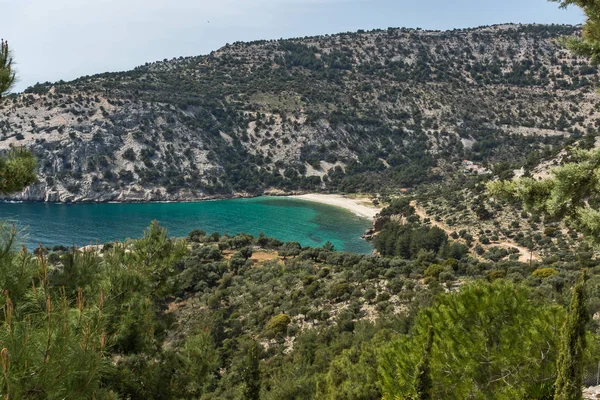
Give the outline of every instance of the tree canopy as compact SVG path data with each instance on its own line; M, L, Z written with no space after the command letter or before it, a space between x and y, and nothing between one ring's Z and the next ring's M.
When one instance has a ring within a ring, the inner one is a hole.
M555 384L555 400L571 400L581 398L582 377L584 364L583 359L586 346L586 327L589 317L586 308L586 294L584 285L586 278L585 269L574 289L570 306L570 311L563 327L561 348L557 363L557 378Z
M7 194L20 191L29 185L35 182L36 178L35 171L37 163L35 158L30 151L20 148L14 148L9 151L8 155L4 157L0 157L0 194ZM7 41L0 40L0 101L2 100L2 96L8 93L13 86L15 79L15 71L13 67L13 59Z
M550 178L539 180L532 178L523 178L512 181L495 181L488 184L489 194L508 200L519 200L530 211L540 213L557 220L563 220L574 228L582 232L589 241L596 245L600 245L600 212L598 208L600 204L600 150L594 150L590 151L576 150L570 161L552 170Z
M0 99L9 92L14 84L16 75L13 66L13 61L11 53L9 47L8 42L2 39L0 42Z
M36 159L31 152L22 148L14 148L9 151L8 155L4 157L0 157L0 193L4 194L17 192L35 182L36 178L35 170L37 163Z
M400 337L381 352L379 362L380 382L385 399L410 398L417 395L416 388L420 371L417 367L422 359L423 349L428 347L433 329L435 340L428 354L428 371L431 375L432 398L455 399L475 399L492 398L499 399L546 398L551 393L560 338L559 331L565 317L564 311L559 307L543 304L532 299L526 287L499 280L492 283L478 282L464 287L457 293L441 295L434 306L421 310L411 334Z
M587 18L583 28L581 37L570 37L566 39L566 46L579 55L589 58L596 64L600 62L600 0L551 0L549 1L560 3L561 8L565 8L572 5L579 6L583 11Z

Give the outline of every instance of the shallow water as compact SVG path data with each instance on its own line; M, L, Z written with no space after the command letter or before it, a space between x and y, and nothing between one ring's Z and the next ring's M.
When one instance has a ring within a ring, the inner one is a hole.
M93 243L101 243L139 237L154 218L169 230L170 236L183 237L194 229L202 229L209 233L216 232L233 234L242 232L257 235L261 232L284 241L298 241L304 246L321 246L328 240L332 242L337 250L367 253L372 252L372 246L359 237L371 224L369 220L358 217L348 211L332 206L296 199L276 197L260 197L249 199L222 200L187 203L66 204L42 203L0 203L0 220L14 221L23 232L22 242L32 249L41 244L45 246L66 245L84 246Z

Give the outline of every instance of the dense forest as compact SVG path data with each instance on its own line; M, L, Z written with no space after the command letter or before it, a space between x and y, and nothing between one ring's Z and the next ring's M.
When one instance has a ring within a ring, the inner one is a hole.
M0 106L0 150L19 145L31 149L39 160L36 184L10 198L41 201L180 200L278 192L307 191L372 192L410 188L423 183L438 182L460 166L464 159L489 166L503 162L515 167L534 164L541 154L554 151L567 142L595 132L600 120L600 101L594 95L599 75L587 59L576 57L558 44L558 37L577 35L579 28L559 25L504 25L443 32L396 28L284 40L231 44L204 56L181 58L146 64L131 71L83 77L71 82L41 83L27 89L24 94L9 96Z
M356 399L405 398L415 390L415 375L429 336L434 335L428 354L433 398L546 399L553 394L561 330L566 317L573 286L579 275L580 264L549 259L525 265L514 260L491 261L479 257L415 215L405 199L394 200L382 214L395 218L408 216L412 222L401 230L395 221L388 222L376 242L384 256L367 256L337 252L330 247L308 248L264 236L208 234L197 229L184 239L170 239L157 222L150 225L141 239L83 249L61 247L18 250L18 235L9 225L3 227L0 257L1 316L0 389L11 398L252 399ZM598 359L596 332L598 327L595 317L586 323L588 341L583 362L585 376L594 381ZM600 313L598 261L588 260L586 314Z

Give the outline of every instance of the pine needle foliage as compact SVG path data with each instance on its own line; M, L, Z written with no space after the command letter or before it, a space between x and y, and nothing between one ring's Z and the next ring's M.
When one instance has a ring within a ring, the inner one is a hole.
M10 91L14 84L16 77L15 71L13 67L13 60L11 52L9 48L8 42L1 38L0 43L0 99Z
M35 171L37 164L36 159L30 151L22 148L12 148L5 157L0 157L0 194L8 194L20 191L24 188L32 184L36 181L36 176Z
M379 400L381 396L378 386L377 375L377 369L376 346L362 339L357 345L345 350L331 362L328 372L324 380L319 386L321 392L317 397L326 400Z
M600 0L549 0L553 2L559 3L561 8L566 8L572 5L580 7L583 11L587 18L583 28L581 37L570 37L565 39L567 47L579 55L589 58L593 63L598 64L600 61Z
M404 335L380 351L378 365L383 399L412 399L416 398L457 399L507 399L543 398L552 394L552 386L546 383L554 381L560 327L564 320L564 311L560 307L541 304L532 299L528 288L501 280L490 283L478 282L463 287L460 292L441 295L435 305L420 311L415 325L410 335ZM423 350L429 347L432 331L435 335L435 345L430 348L427 362L423 362ZM430 397L421 397L416 388L425 389L430 383L431 387ZM415 377L415 371L424 372L428 369L431 378Z
M586 296L585 287L586 273L585 269L574 288L568 315L562 330L562 334L560 352L557 364L557 370L558 374L555 385L555 400L577 400L582 398L582 380L584 365L584 353L586 346L586 327L589 317L586 308Z
M258 343L252 342L248 348L242 374L242 378L244 383L243 398L245 400L259 400L260 396L261 383L260 364L259 366L260 358L259 360L260 349Z
M575 229L583 233L588 241L595 245L600 245L600 212L598 208L600 204L600 150L585 151L576 149L571 157L571 161L551 170L551 177L543 180L536 180L532 178L523 178L512 181L497 181L488 183L488 191L491 195L504 200L521 202L527 210L543 214L547 217L554 220L562 220Z
M187 253L187 247L183 241L174 241L169 239L167 230L161 227L155 219L151 224L144 234L143 238L134 242L132 246L132 251L128 260L134 268L138 269L141 274L153 274L152 284L150 288L151 292L157 297L161 297L170 293L173 289L174 282L173 278L176 272L175 265L175 260L180 259Z
M50 284L46 260L43 254L34 260L24 252L2 259L1 280L8 287L13 287L15 297L5 288L1 301L3 305L0 327L0 365L2 372L0 379L0 390L8 399L31 398L40 399L53 398L70 399L93 398L115 398L111 392L102 387L102 377L109 366L105 353L110 341L106 333L107 323L101 302L91 301L81 289L73 298L69 297L63 288L54 287ZM6 272L10 272L7 263L16 267L21 266L21 278L16 285L7 284ZM25 276L30 279L27 288L20 286L25 280Z
M430 369L429 360L433 345L434 335L433 327L430 326L427 340L422 357L416 369L416 383L415 388L417 395L417 400L429 400L433 399L432 395L433 385Z
M184 245L167 237L165 230L155 223L147 231L142 239L116 246L103 254L90 250L71 249L60 256L58 264L50 265L41 246L36 256L26 250L16 251L17 230L11 225L0 226L0 394L8 399L117 399L120 395L114 390L122 388L115 376L127 376L131 382L139 382L140 377L124 374L120 363L115 363L113 356L126 360L131 355L145 351L158 356L147 362L152 369L168 377L167 371L175 371L175 378L155 390L151 395L165 393L167 398L197 398L202 395L204 386L217 366L218 357L209 333L203 331L192 335L175 351L159 351L156 332L161 323L157 318L160 304L156 299L156 289L167 290L163 282L168 281ZM148 386L152 380L145 375L142 384Z

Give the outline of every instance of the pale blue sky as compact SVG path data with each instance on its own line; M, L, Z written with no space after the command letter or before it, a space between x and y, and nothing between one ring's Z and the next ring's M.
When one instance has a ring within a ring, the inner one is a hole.
M0 35L11 43L18 64L20 80L16 90L21 90L37 82L75 79L79 76L108 71L127 70L146 62L181 56L206 54L230 42L282 38L390 27L417 27L443 30L511 22L516 23L559 23L578 24L584 21L579 9L560 10L556 4L541 0L340 0L79 0L0 0L2 15Z

